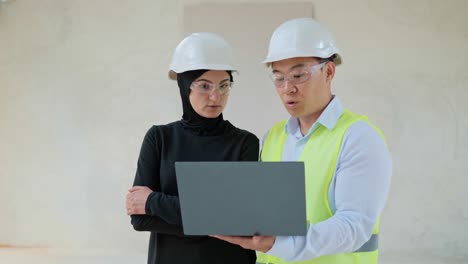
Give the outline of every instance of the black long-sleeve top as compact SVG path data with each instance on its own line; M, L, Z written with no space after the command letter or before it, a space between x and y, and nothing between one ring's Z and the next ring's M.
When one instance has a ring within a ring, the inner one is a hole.
M178 121L169 124L151 127L145 136L140 152L134 185L146 186L154 191L149 195L146 205L146 215L134 215L130 218L135 231L151 231L149 245L148 264L175 264L182 263L203 264L220 263L227 264L234 263L239 264L256 263L256 252L207 236L185 236L183 232L174 165L175 161L258 161L259 139L253 134L235 127L227 121L222 133L210 136L203 136L183 126L182 122Z

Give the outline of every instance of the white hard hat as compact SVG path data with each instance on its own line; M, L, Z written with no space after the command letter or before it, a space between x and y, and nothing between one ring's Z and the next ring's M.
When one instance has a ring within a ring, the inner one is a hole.
M200 32L198 33L193 33L181 41L176 48L172 58L172 61L169 68L169 78L173 80L177 79L177 73L181 73L186 71L203 69L210 70L226 70L235 71L233 64L233 55L231 46L220 36L216 34L207 32Z
M309 57L328 58L334 55L336 55L333 60L336 65L342 64L342 59L340 55L333 35L322 25L316 21L310 18L298 18L296 19L289 20L280 25L273 33L271 38L267 58L262 62L270 66L272 62L290 58L299 57Z

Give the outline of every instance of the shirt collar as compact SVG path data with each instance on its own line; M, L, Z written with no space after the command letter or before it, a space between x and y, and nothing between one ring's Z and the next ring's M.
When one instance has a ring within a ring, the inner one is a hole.
M314 124L311 128L315 130L316 124L325 126L329 130L333 129L344 111L344 108L341 102L337 96L333 95L331 102L330 102ZM285 128L286 133L292 134L294 135L298 131L299 127L299 123L298 118L290 117L287 122Z

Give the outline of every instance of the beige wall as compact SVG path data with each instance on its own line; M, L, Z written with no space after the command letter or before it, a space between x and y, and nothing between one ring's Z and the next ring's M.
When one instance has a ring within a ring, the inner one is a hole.
M134 175L136 160L143 135L150 126L177 120L181 115L180 98L175 84L165 77L173 49L188 30L184 14L205 1L128 1L10 0L0 4L0 244L111 252L123 254L146 253L147 234L133 232L124 209L124 197ZM462 0L434 1L321 0L312 2L313 15L335 33L344 58L344 64L338 68L334 89L344 103L354 111L367 114L385 133L394 159L395 169L390 197L382 222L381 248L383 263L391 259L440 259L444 263L468 257L468 207L466 200L468 144L468 65L468 33L467 2ZM266 77L253 77L252 70L258 67L258 74L265 74L259 63L240 74L224 117L239 126L251 130L260 138L272 123L287 116ZM261 27L262 16L247 20L239 14L237 37L242 35L242 26ZM240 65L252 65L258 61L240 55ZM244 1L241 7L264 4L269 1ZM233 0L215 2L230 7L240 4ZM243 41L242 50L236 52L249 52L248 38ZM206 24L208 17L203 16L200 24ZM264 39L259 45L267 46L268 39Z

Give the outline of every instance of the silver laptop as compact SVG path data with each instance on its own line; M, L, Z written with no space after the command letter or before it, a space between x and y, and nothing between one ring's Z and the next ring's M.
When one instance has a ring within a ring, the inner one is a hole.
M175 166L184 233L188 235L236 235L240 236L263 235L305 235L307 231L306 220L304 164L300 162L176 162Z

